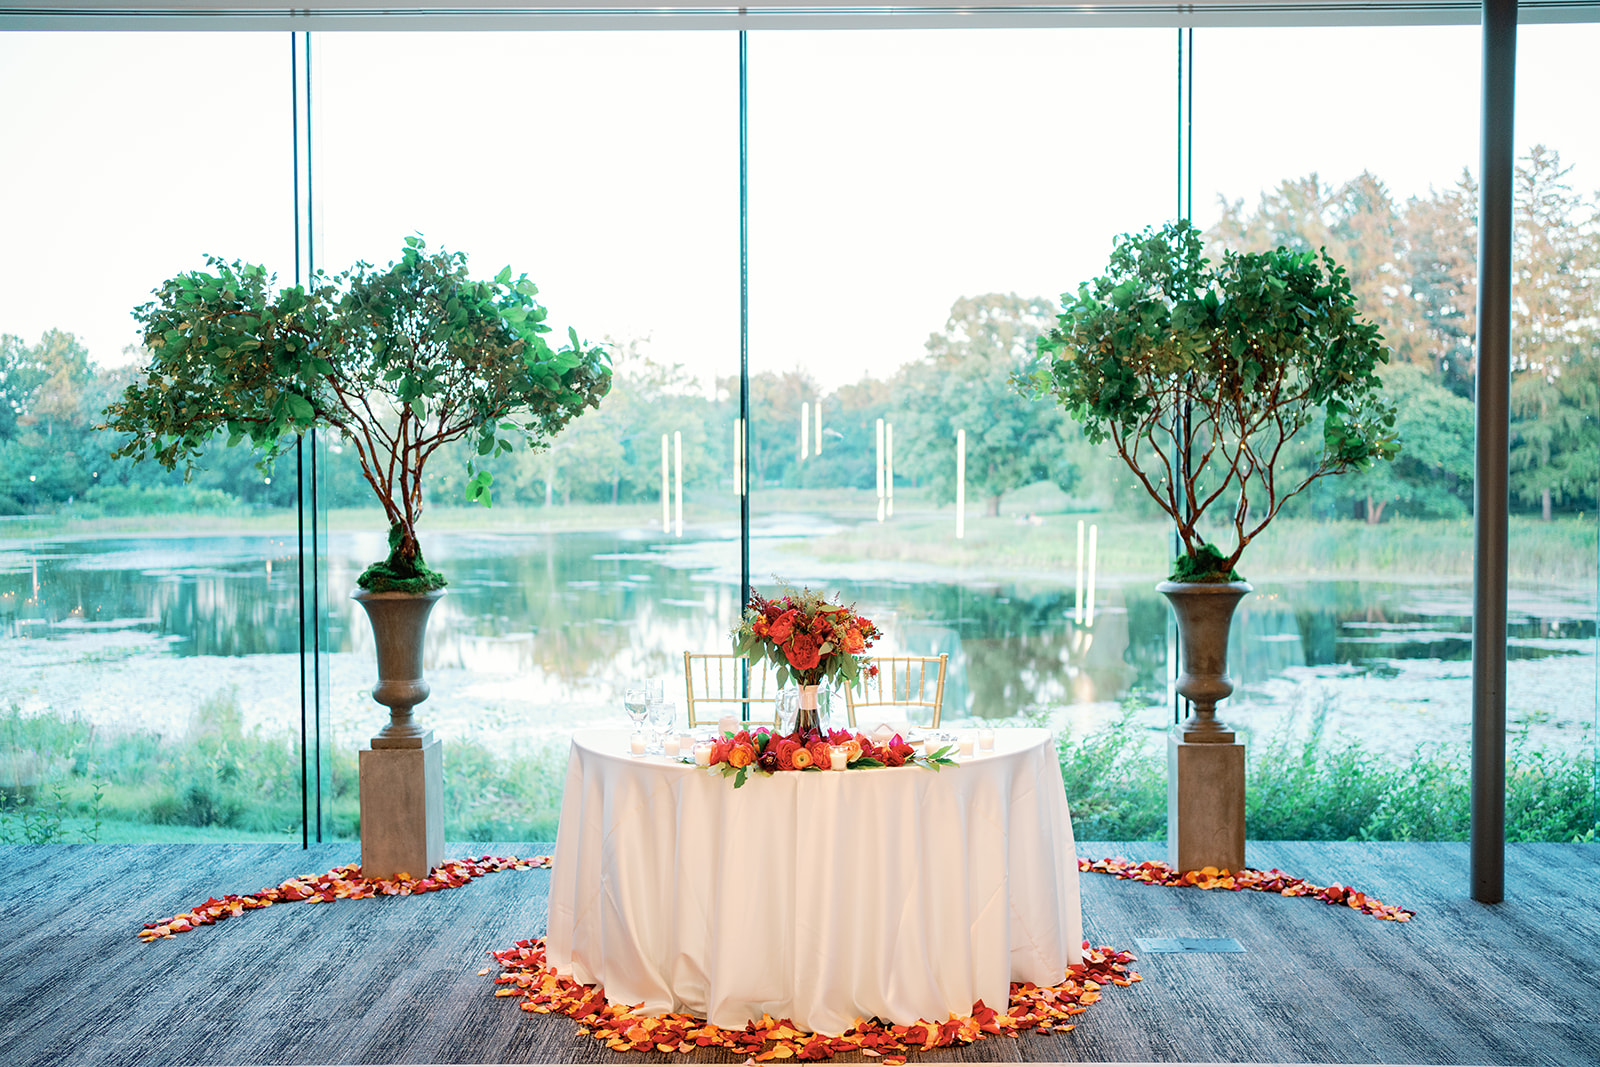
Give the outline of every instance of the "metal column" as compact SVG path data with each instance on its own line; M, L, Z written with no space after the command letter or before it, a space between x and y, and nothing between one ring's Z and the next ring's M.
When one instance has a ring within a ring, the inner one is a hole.
M1517 0L1483 0L1483 40L1482 113L1478 259L1479 281L1476 391L1475 566L1474 582L1471 819L1471 891L1473 899L1489 904L1502 901L1504 893L1508 511L1508 465L1515 86Z

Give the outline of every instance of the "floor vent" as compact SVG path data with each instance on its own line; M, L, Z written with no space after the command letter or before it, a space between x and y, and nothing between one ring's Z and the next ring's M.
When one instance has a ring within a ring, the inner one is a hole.
M1230 938L1179 937L1175 938L1147 938L1142 937L1134 939L1143 953L1242 953L1246 950L1236 939Z

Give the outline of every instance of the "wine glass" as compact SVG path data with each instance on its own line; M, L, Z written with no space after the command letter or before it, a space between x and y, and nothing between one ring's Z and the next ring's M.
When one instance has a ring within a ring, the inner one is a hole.
M649 749L651 753L658 754L664 752L663 743L667 735L674 730L676 722L676 702L662 698L648 703L648 717L654 736Z
M648 709L649 700L647 686L640 684L636 684L626 687L623 701L625 710L634 727L634 731L638 732L645 721Z

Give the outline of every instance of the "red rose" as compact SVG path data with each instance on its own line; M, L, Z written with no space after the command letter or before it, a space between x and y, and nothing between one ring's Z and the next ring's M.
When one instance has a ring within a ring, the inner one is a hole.
M770 622L768 636L774 641L780 644L788 640L794 629L799 613L792 609L781 614Z
M767 636L769 632L769 625L768 621L764 615L756 617L752 625L753 633L757 636Z
M879 757L884 764L889 767L902 767L905 761L905 757L900 750L891 748L881 752Z
M820 646L816 639L809 634L802 632L795 632L790 642L785 648L785 655L792 667L799 670L808 670L816 668L820 661Z
M900 756L902 760L915 754L915 749L911 746L903 741L897 733L892 739L888 747L891 752Z
M773 750L776 755L779 770L786 771L791 771L795 769L793 761L794 754L801 746L792 739L785 738L773 743Z
M712 750L709 761L710 765L717 765L727 761L733 743L731 739L724 737L716 742Z
M821 770L831 769L831 749L827 742L819 739L811 743L808 748L813 764Z

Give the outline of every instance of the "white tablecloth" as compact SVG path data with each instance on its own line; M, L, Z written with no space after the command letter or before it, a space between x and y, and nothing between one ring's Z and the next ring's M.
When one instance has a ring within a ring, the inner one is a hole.
M735 1029L765 1013L824 1034L839 1034L861 1017L908 1023L968 1014L976 1000L1003 1012L1012 980L1054 984L1081 958L1081 920L1074 841L1062 780L1049 732L1035 729L996 730L996 751L942 771L906 768L753 776L741 789L700 769L656 758L630 758L623 731L582 731L573 738L552 878L547 936L547 961L584 984L600 983L613 1003L642 1004L646 1014L680 1010Z

